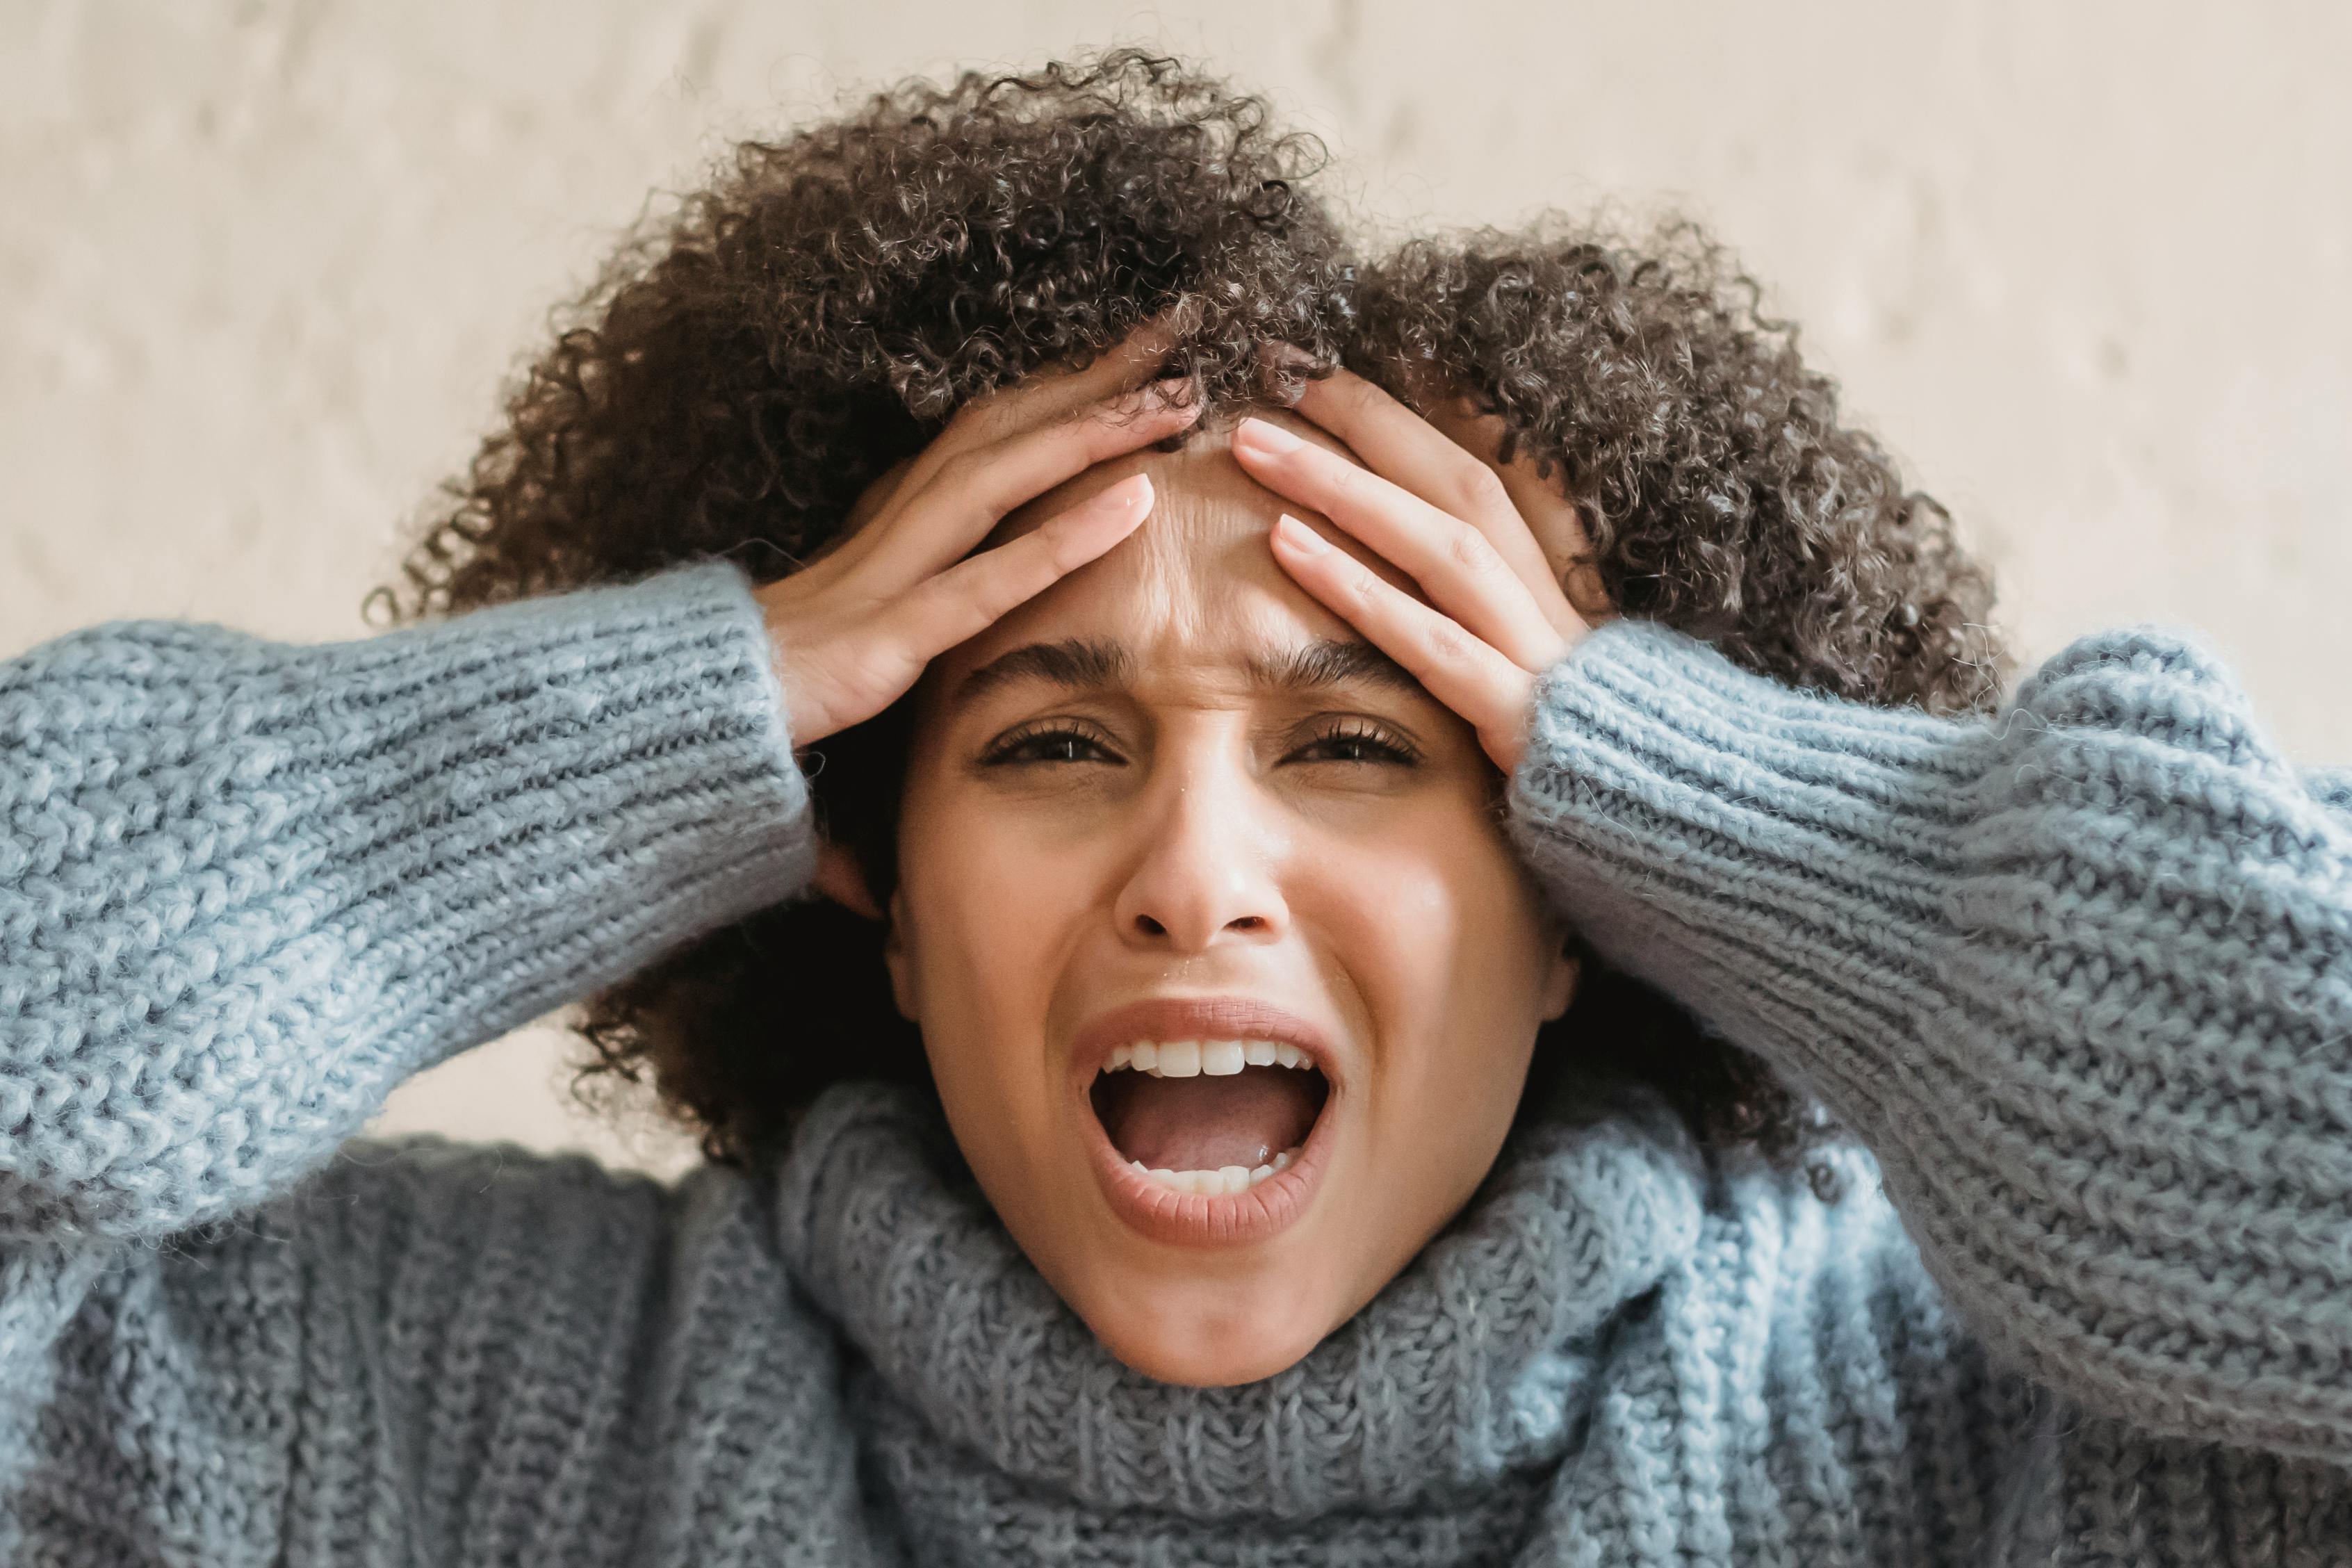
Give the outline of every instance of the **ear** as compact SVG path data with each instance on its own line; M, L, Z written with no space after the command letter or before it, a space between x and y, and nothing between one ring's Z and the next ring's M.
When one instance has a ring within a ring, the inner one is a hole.
M1547 1022L1559 1018L1567 1011L1578 990L1581 970L1580 959L1571 951L1570 944L1565 941L1552 951L1544 977L1544 1018Z
M853 853L829 839L821 839L817 867L810 886L836 904L869 920L880 921L884 916Z

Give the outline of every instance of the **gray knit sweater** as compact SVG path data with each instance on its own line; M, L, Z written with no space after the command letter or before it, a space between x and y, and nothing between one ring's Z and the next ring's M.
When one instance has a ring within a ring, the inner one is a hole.
M2352 791L2284 765L2207 656L2153 634L2088 640L2042 669L1997 723L1952 723L1791 693L1654 627L1604 628L1543 679L1510 827L1553 896L1601 948L1817 1093L1860 1138L1841 1202L1761 1164L1706 1157L1652 1098L1598 1092L1530 1121L1460 1221L1305 1363L1259 1384L1206 1392L1156 1385L1111 1362L1009 1241L921 1098L863 1085L829 1093L774 1170L698 1172L675 1188L511 1150L346 1142L403 1077L641 966L685 937L800 891L813 861L808 806L757 609L733 566L714 563L339 646L297 648L180 623L102 626L0 665L0 1560L9 1563L2317 1563L2352 1560Z

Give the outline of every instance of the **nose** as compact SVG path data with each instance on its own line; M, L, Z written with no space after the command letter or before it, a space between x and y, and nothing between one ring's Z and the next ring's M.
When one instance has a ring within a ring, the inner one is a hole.
M1193 758L1171 768L1146 791L1137 825L1137 855L1116 901L1114 914L1122 941L1164 953L1193 955L1225 942L1258 942L1277 940L1289 923L1279 875L1285 835L1274 808L1244 768L1229 762Z

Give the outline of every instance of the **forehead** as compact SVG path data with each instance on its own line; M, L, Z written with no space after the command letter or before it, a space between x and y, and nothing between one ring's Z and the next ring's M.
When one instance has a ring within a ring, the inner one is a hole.
M1307 520L1391 581L1411 589L1410 581L1311 510L1258 485L1232 457L1230 437L1238 416L1201 430L1178 452L1136 452L1092 468L1009 515L988 539L991 546L1019 537L1131 474L1146 474L1155 489L1152 510L1136 531L1109 552L1056 583L935 663L939 673L952 677L1021 644L1075 637L1112 638L1132 648L1143 663L1237 661L1252 650L1286 647L1310 637L1356 639L1358 633L1301 589L1273 557L1266 539L1285 510ZM1328 433L1283 409L1249 409L1354 464L1354 455Z

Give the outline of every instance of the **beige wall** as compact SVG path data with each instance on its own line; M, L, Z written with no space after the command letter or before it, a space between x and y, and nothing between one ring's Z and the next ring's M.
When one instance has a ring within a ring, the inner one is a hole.
M2352 383L2352 10L2332 5L2020 4L1299 3L1180 5L749 3L47 4L0 0L0 655L100 617L192 615L294 638L357 635L362 593L387 574L395 536L491 416L500 379L653 184L683 183L733 134L773 127L876 79L1142 38L1222 63L1335 144L1360 205L1387 225L1511 218L1540 206L1676 202L1710 219L1769 281L1862 413L1958 513L2003 574L2006 627L2035 656L2091 626L2142 618L2199 625L2231 657L2293 754L2352 762L2352 707L2339 689L2352 519L2343 499ZM546 1033L472 1054L404 1089L388 1124L620 1147L563 1107Z

